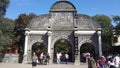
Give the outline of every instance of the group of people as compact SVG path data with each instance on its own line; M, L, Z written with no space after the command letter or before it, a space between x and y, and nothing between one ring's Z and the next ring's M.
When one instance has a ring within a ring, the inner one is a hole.
M116 53L117 54L108 56L108 62L109 68L120 68L120 55Z
M35 68L37 64L40 64L38 63L45 65L49 64L50 56L49 54L45 54L44 52L41 53L39 58L41 59L39 61L38 58L35 52L33 52L32 61L32 68Z
M107 56L109 57L105 57L102 55L96 60L94 59L92 54L88 54L87 58L88 60L88 68L106 68L107 65L107 68L120 68L120 55L119 54L111 55ZM32 60L32 64L33 68L35 68L35 67L37 64L38 62L41 64L45 64L43 65L49 64L50 57L49 54L46 54L42 52L40 55L40 60L39 62L38 60L38 58L36 54L35 53L34 51L33 53ZM57 60L56 60L58 64L61 63L61 59L63 55L63 54L60 53L62 52L57 52L56 55ZM64 59L67 65L69 57L68 53L64 53Z
M57 62L58 64L61 63L61 60L64 59L67 65L69 57L68 53L66 53L63 55L62 56L61 52L57 52L56 56L57 58Z
M111 55L110 55L107 57L106 58L102 55L96 60L94 59L92 53L88 58L88 68L107 68L105 67L110 68L120 68L120 58L119 54Z
M45 54L44 52L41 53L39 58L41 59L39 60L38 61L38 57L35 52L33 52L32 61L32 68L35 68L38 63L45 65L49 64L50 56L49 54ZM61 52L57 52L56 55L58 65L60 62L61 64L61 59L63 55L62 56ZM68 53L66 53L64 54L64 58L66 65L68 62L69 57Z
M46 55L43 51L40 55L40 64L44 64L43 65L49 64L50 56L48 53Z

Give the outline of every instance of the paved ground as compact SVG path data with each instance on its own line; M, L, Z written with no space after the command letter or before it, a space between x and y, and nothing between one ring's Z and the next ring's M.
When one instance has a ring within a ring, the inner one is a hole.
M87 68L87 64L74 65L72 64L52 64L50 65L39 65L35 68ZM0 68L32 68L32 65L30 64L20 64L6 63L0 63Z

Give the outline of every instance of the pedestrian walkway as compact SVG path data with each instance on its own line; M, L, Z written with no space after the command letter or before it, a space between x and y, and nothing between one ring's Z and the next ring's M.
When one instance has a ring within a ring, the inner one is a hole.
M72 64L52 64L48 65L39 65L35 68L88 68L87 65L87 64L74 65ZM0 68L32 68L32 65L30 64L20 64L6 63L0 63Z

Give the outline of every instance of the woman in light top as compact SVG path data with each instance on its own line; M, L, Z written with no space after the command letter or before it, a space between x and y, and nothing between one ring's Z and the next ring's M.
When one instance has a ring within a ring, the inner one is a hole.
M36 52L33 52L32 61L32 68L36 68L37 64L37 61L38 59L35 53Z

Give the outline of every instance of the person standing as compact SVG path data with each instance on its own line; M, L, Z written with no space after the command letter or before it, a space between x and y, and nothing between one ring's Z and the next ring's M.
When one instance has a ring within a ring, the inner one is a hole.
M88 55L88 68L97 68L96 65L95 59L94 59L92 54L91 53L89 57Z
M62 54L59 52L57 52L57 63L60 63L61 62L61 58Z
M119 68L120 61L119 54L116 54L114 58L113 59L114 64L116 68Z
M44 55L43 51L40 55L40 63L43 64L43 59Z
M65 59L67 65L69 57L69 56L66 52L65 54Z
M47 64L49 64L50 56L48 52L46 56L47 60Z
M33 52L32 63L32 68L36 68L37 64L37 61L38 59L35 53L36 52Z

